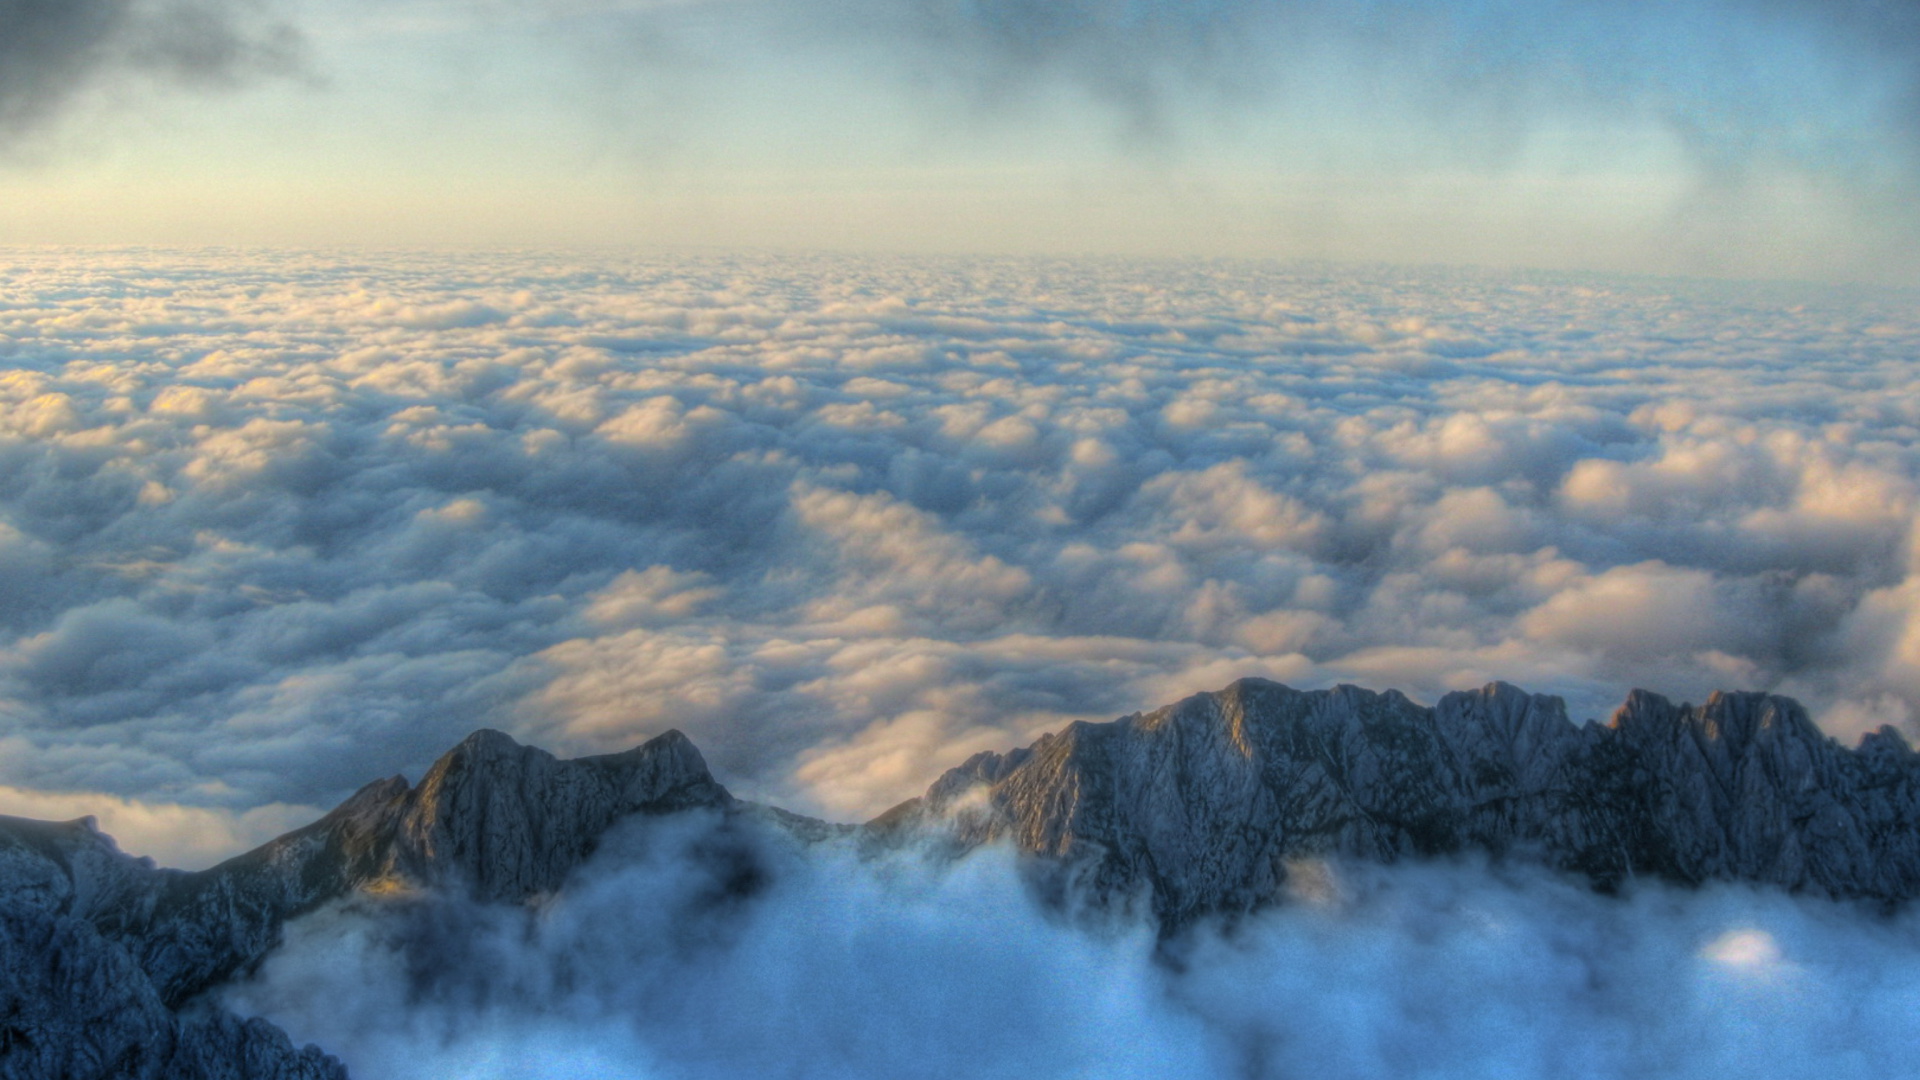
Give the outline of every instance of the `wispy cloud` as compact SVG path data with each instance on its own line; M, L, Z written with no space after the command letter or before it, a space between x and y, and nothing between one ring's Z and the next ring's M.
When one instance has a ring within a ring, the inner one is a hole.
M300 52L299 35L290 25L272 18L266 5L245 0L0 0L0 146L46 122L80 95L116 79L139 78L200 88L223 87L254 76L295 70Z
M1026 107L1067 92L1110 110L1125 141L1178 142L1198 124L1261 130L1274 115L1295 126L1361 123L1382 138L1382 121L1398 114L1403 138L1424 127L1444 133L1422 150L1470 156L1514 151L1532 130L1573 121L1633 119L1658 124L1693 148L1707 168L1740 169L1759 161L1816 168L1873 157L1875 141L1898 142L1908 154L1920 132L1920 17L1905 7L1858 0L1795 6L1766 0L1691 0L1682 4L1606 3L1590 0L1409 3L1402 0L1209 0L1199 3L1128 0L871 0L785 3L724 2L564 11L603 26L616 23L720 63L782 44L817 64L848 53L863 54L876 92L920 93L922 104L950 120L958 111L1017 120ZM656 54L637 50L628 62L645 67Z

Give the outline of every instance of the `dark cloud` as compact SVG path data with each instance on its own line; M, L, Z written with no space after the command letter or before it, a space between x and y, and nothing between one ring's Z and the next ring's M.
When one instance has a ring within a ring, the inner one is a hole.
M865 5L866 29L893 28L912 49L913 62L923 74L957 83L980 104L997 108L1057 80L1067 80L1120 110L1136 132L1152 134L1168 124L1166 97L1197 84L1225 90L1248 80L1254 59L1244 34L1265 31L1274 18L1297 7L1294 3L1203 2L1179 4L1125 0L904 0ZM1260 59L1271 64L1287 63L1287 51L1276 49Z
M300 48L297 34L286 24L269 18L261 6L248 0L0 0L0 138L13 137L44 122L85 90L118 77L135 76L202 88L225 86L259 74L294 70Z

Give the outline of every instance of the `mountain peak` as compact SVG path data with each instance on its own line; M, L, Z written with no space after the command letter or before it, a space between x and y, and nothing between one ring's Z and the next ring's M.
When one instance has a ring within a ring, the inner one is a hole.
M1767 693L1716 693L1697 707L1636 689L1605 725L1575 726L1560 699L1497 682L1422 707L1401 694L1348 686L1306 692L1263 679L1242 679L1220 690L1106 724L1076 724L1019 752L979 755L935 782L923 799L892 810L875 824L895 831L914 820L944 816L963 845L1003 841L1054 861L1098 899L1147 895L1163 926L1174 927L1205 912L1244 910L1272 900L1294 860L1331 854L1377 860L1478 851L1497 858L1526 854L1610 889L1640 875L1691 883L1717 879L1769 883L1826 895L1894 902L1920 896L1920 759L1890 730L1849 751L1821 732L1795 700Z
M976 755L867 827L869 836L899 838L934 823L957 850L1000 841L1020 849L1052 896L1123 908L1143 900L1163 931L1276 902L1299 860L1330 856L1381 861L1468 853L1541 862L1611 890L1648 875L1687 884L1729 879L1891 904L1920 897L1920 758L1892 728L1881 728L1850 751L1822 733L1792 699L1761 693L1716 693L1698 706L1635 690L1606 724L1572 724L1562 700L1496 682L1421 706L1400 693L1346 685L1307 691L1252 677L1156 710L1104 723L1075 722L1025 748ZM337 1067L315 1051L294 1051L277 1032L190 1025L171 1010L260 960L276 943L285 920L358 890L441 890L498 902L520 902L557 890L621 819L701 808L768 821L806 840L848 832L736 801L713 778L694 743L675 730L619 753L565 760L497 731L479 730L442 755L415 786L397 775L365 786L318 821L204 872L180 873L122 854L89 819L56 823L0 818L0 912L131 987L141 1024L172 1024L212 1055L268 1055L278 1076L337 1077ZM59 977L68 954L19 954L15 982ZM60 983L55 989L80 1001L101 988ZM91 1038L79 1027L60 1038Z
M522 748L522 744L509 735L496 729L480 728L472 732L458 743L450 753L468 749L483 749L516 750Z
M712 777L699 753L680 732L669 732L623 753L563 761L540 749L522 745L500 732L484 730L474 733L434 764L416 788L399 823L393 866L406 876L437 884L456 881L488 899L525 897L556 888L569 870L590 855L602 833L618 819L639 812L659 813L699 806L725 807L733 800Z
M621 753L564 761L498 731L480 730L464 739L434 763L416 786L398 775L366 785L319 820L208 870L192 873L155 869L150 861L121 855L110 839L84 822L52 823L0 819L0 899L21 899L31 905L100 924L113 939L128 942L164 1003L174 1006L257 961L276 940L285 920L356 890L424 887L465 891L481 899L519 901L553 890L596 849L604 832L624 817L704 807L728 810L735 801L713 778L689 740L675 731Z

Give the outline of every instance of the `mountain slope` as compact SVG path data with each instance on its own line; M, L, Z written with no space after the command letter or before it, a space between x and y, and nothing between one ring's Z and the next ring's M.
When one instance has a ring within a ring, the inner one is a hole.
M1291 860L1333 854L1376 860L1477 851L1501 857L1526 855L1610 889L1640 874L1686 883L1739 880L1888 903L1920 896L1920 759L1888 728L1849 751L1820 733L1797 702L1766 694L1716 694L1701 706L1682 706L1637 690L1606 724L1572 725L1561 701L1497 683L1423 708L1401 695L1346 686L1311 693L1252 678L1153 712L1102 724L1078 723L1011 754L980 754L874 824L885 832L942 819L964 847L1003 839L1066 870L1063 883L1104 904L1143 898L1166 928L1210 912L1248 910L1277 897Z
M958 853L996 841L1017 847L1060 901L1143 909L1168 933L1210 914L1250 911L1283 896L1292 863L1327 854L1380 861L1468 852L1544 863L1612 890L1643 874L1688 884L1731 879L1890 905L1920 896L1920 757L1887 728L1847 750L1819 732L1795 701L1765 694L1717 694L1698 707L1635 691L1607 724L1571 724L1561 701L1498 683L1423 707L1399 694L1346 687L1307 692L1249 679L1159 710L1102 724L1076 723L1021 750L977 755L914 799L862 828L835 826L735 800L711 775L692 743L674 731L624 753L564 761L496 732L478 731L437 761L416 786L397 776L368 785L319 821L203 872L182 873L125 855L87 819L64 824L0 818L0 1077L245 1077L263 1080L338 1080L345 1071L316 1048L296 1049L278 1029L206 1006L200 995L256 965L279 941L286 920L357 891L419 890L514 904L557 891L622 819L700 809L763 822L809 842L844 836L882 845L934 840Z
M564 761L495 732L481 730L444 755L414 787L398 777L370 784L319 821L203 872L165 870L124 854L87 819L63 824L0 818L0 1051L0 1075L83 1077L209 1076L315 1078L345 1075L318 1051L298 1051L272 1026L219 1015L191 1023L173 1012L205 990L249 968L277 944L285 921L358 889L397 887L456 889L486 900L522 900L558 887L614 823L631 815L734 806L687 738L672 731L626 753ZM96 1023L98 1009L115 1022Z

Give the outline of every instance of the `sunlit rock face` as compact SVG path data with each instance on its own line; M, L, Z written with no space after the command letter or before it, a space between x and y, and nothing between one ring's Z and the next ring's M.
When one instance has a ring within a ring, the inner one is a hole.
M1144 898L1164 926L1175 927L1206 913L1250 910L1277 896L1291 860L1330 853L1380 861L1468 852L1543 861L1610 889L1639 874L1685 883L1738 879L1837 897L1897 901L1920 895L1920 766L1899 736L1883 729L1850 751L1821 733L1792 699L1757 693L1715 694L1699 707L1636 691L1606 724L1570 724L1561 701L1497 683L1422 707L1396 692L1377 693L1349 686L1310 693L1251 678L1157 711L1102 724L1075 724L1020 751L979 755L876 823L890 829L939 818L968 846L1006 839L1068 871L1062 884L1103 903Z
M711 776L693 743L674 731L624 753L564 761L491 730L472 735L434 765L418 786L397 799L400 808L381 870L405 880L470 888L480 899L519 900L558 888L570 871L593 852L601 835L615 822L634 813L661 813L696 807L726 807L734 800Z

